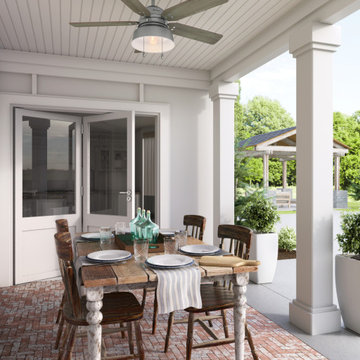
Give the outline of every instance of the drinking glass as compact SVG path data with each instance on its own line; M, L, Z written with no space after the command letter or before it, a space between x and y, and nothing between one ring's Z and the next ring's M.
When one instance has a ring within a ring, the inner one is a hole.
M176 254L178 249L178 243L175 237L165 237L164 240L164 253L167 254Z
M147 259L148 255L149 243L149 239L134 239L134 257L136 262L143 262Z
M115 235L124 234L125 234L126 231L125 230L126 226L125 222L116 222L115 225Z
M105 227L100 227L99 231L100 235L100 244L103 245L110 244L112 235L111 231L111 227L107 226L103 226Z
M180 249L187 244L187 231L185 230L181 230L177 232L175 232L175 239L177 240L178 244L178 248Z

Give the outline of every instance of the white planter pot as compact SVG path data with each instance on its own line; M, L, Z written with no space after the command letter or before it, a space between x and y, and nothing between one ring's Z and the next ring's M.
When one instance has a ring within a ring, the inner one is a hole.
M350 329L360 334L360 313L359 309L360 299L360 288L359 284L360 278L360 260L351 259L351 255L336 255L335 260L335 274L337 295L341 313L345 327Z
M268 233L264 234L254 233L253 240L251 245L250 254L250 259L258 260L262 263L258 268L257 272L250 273L250 280L258 284L267 283L272 283L274 275L276 270L278 253L278 233Z

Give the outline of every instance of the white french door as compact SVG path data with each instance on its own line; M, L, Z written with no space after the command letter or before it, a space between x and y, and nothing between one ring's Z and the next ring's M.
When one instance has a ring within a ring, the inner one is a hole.
M135 126L135 113L130 111L122 111L101 115L88 116L83 118L84 133L83 138L83 184L84 188L83 209L83 231L97 231L100 226L112 226L118 221L128 222L134 217L135 163L135 150L134 146Z
M76 116L16 109L15 114L15 166L14 171L15 193L15 258L14 271L16 284L55 276L59 274L57 257L55 249L54 235L56 231L55 220L61 218L67 218L72 234L81 231L81 197L80 193L81 179L81 118Z

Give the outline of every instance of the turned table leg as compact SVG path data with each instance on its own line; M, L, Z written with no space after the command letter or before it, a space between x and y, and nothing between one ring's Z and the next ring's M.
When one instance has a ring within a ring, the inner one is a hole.
M250 274L246 273L235 274L232 280L233 284L233 288L235 304L234 311L234 320L235 354L235 360L244 360L244 353L245 333L246 311L246 299L245 295L246 291L246 286L249 280L249 275Z
M88 288L86 293L87 303L86 305L88 312L86 319L89 325L87 331L89 360L101 360L101 350L102 328L100 324L103 318L103 316L101 312L103 295L103 287L95 287L93 288Z

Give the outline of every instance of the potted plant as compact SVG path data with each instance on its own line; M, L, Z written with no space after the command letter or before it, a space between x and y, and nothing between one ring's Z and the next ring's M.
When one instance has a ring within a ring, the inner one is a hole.
M342 216L342 222L341 226L343 233L337 235L337 238L342 254L335 257L335 273L336 287L339 305L344 324L348 328L360 334L360 313L359 309L360 299L360 287L356 285L359 283L360 275L360 213L348 213L343 215Z
M274 232L274 226L280 219L272 200L268 198L266 198L262 192L255 192L247 197L237 208L237 212L239 223L250 228L254 231L254 235L250 251L250 259L255 259L260 261L261 263L257 272L250 273L250 280L256 283L268 283L272 282L276 270L278 251L278 236L276 232Z
M278 234L278 246L279 250L278 255L278 260L283 259L289 259L296 258L296 233L293 227L286 226L282 227Z

